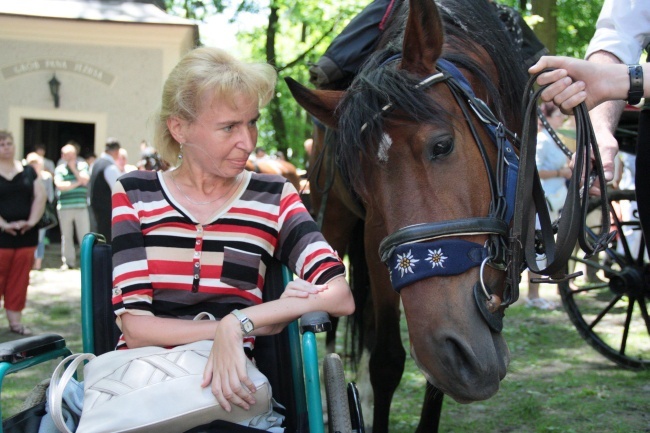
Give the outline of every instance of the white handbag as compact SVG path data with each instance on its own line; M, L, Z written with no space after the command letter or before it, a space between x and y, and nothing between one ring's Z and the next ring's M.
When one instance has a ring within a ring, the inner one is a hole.
M255 404L247 411L233 404L231 412L223 410L209 388L201 388L202 375L212 346L212 341L206 340L179 346L169 349L158 347L147 347L109 352L98 356L86 353L70 355L58 365L53 375L48 393L48 402L50 413L57 428L62 432L70 432L63 419L62 400L64 389L81 363L89 361L84 368L84 400L80 422L76 432L81 433L149 432L182 432L218 419L238 423L272 411L271 389L267 378L247 359L248 376L256 387Z

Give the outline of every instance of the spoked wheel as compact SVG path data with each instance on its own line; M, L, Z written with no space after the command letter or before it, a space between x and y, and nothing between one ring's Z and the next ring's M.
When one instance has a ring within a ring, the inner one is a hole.
M330 433L340 433L352 431L350 411L348 403L348 398L342 361L337 354L329 354L324 358L323 371L327 401L328 423L328 429Z
M559 285L563 305L573 323L583 338L600 353L610 360L625 368L636 370L650 369L650 317L648 311L650 300L650 266L645 250L645 246L638 218L634 190L611 191L609 195L612 228L617 230L618 234L606 250L589 259L583 259L581 254L574 255L569 262L569 266L583 271L583 276ZM601 232L600 217L597 225L588 225L595 234ZM595 209L598 203L592 203L591 209Z

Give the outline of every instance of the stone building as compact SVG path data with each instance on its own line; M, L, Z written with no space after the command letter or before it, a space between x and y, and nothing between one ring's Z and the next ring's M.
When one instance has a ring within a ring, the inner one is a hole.
M0 129L10 130L14 135L19 157L33 150L34 144L46 144L48 158L58 161L60 149L68 140L75 140L81 145L81 156L102 153L106 137L116 137L134 161L139 154L141 140L151 141L153 131L151 119L158 103L163 82L180 57L199 42L199 30L195 22L166 14L160 7L162 0L142 1L54 0L0 0Z

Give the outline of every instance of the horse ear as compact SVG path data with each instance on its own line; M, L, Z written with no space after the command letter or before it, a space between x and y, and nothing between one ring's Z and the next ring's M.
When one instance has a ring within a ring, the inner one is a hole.
M409 0L409 13L404 36L403 44L401 68L410 72L420 75L428 75L435 72L436 60L440 57L444 40L444 33L443 24L437 7L434 0Z
M286 77L285 80L294 98L302 107L324 124L330 128L334 129L338 129L338 118L335 114L336 109L342 97L344 92L340 91L320 90L311 90L291 78Z

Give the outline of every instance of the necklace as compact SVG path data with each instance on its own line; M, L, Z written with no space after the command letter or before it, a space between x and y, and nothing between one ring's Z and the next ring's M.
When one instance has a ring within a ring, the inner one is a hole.
M230 188L223 194L216 198L212 200L206 201L196 201L192 199L187 195L185 194L177 183L175 177L175 169L171 173L172 182L173 182L176 188L182 195L186 200L195 205L201 206L210 204L215 202L225 197L230 194L234 187L240 183L241 179L241 174L237 176L237 178Z

